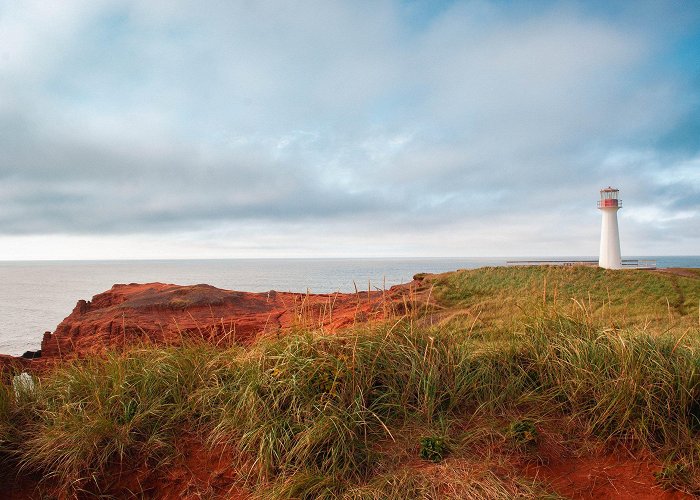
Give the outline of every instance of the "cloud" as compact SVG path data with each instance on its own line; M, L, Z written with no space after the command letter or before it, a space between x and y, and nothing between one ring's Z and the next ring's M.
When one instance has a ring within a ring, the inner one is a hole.
M174 241L184 233L227 256L232 250L280 253L303 252L302 235L311 254L338 253L339 230L345 247L364 254L395 253L474 255L499 249L501 253L577 253L597 237L594 204L599 186L615 183L627 198L632 249L642 249L651 240L658 252L675 253L698 247L700 181L694 173L700 154L693 112L699 101L700 78L684 65L669 66L680 45L696 38L698 9L681 18L652 2L614 10L586 3L538 4L531 9L484 2L449 2L427 12L412 2L208 2L114 1L30 2L0 11L0 152L0 235L8 242L31 238L121 238L137 247L147 237ZM194 243L182 246L182 257L201 247ZM426 243L426 233L444 244ZM466 229L470 237L455 236Z

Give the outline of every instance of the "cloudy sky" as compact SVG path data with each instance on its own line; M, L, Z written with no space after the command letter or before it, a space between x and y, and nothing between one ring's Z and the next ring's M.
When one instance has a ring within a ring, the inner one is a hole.
M0 259L426 256L596 255L599 235L598 189L608 185L619 186L625 207L619 213L623 255L700 254L700 2L556 2L371 0L247 1L0 0Z

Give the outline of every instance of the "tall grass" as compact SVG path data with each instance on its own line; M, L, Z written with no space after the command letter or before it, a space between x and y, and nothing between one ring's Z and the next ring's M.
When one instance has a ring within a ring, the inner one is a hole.
M504 416L514 408L546 403L548 412L556 411L576 417L582 424L581 433L610 440L625 439L645 446L687 448L694 438L700 383L700 357L687 345L677 345L673 338L601 330L563 318L530 324L526 333L501 346L485 346L459 337L456 333L417 329L409 322L337 336L305 334L266 340L249 350L233 349L221 351L206 345L162 349L150 348L74 362L42 381L31 406L31 417L17 450L25 467L43 472L68 487L100 487L116 463L148 462L152 468L164 465L172 458L177 437L185 429L200 430L213 443L228 445L249 486L263 486L267 496L321 498L373 490L383 473L381 443L391 442L397 429L411 421L429 429L440 417L469 418L475 414ZM406 479L399 482L413 492L432 486ZM398 478L384 479L381 486L392 492ZM2 405L13 397L5 388Z
M157 464L172 457L174 443L178 435L197 415L189 401L191 391L200 386L212 348L208 346L188 346L177 348L138 348L120 354L112 353L103 358L89 358L66 364L44 379L35 392L31 410L33 418L21 432L23 436L18 450L23 467L43 472L47 477L77 489L87 486L92 481L97 488L110 472L110 465L128 462Z
M0 383L0 464L12 447L10 441L12 433L12 399L10 391L10 387Z
M689 442L690 431L698 426L697 414L700 394L700 358L696 332L691 345L679 345L679 339L669 335L653 335L644 331L618 331L572 322L570 318L561 318L556 322L542 323L528 329L522 341L529 353L529 369L536 374L539 393L550 393L553 399L562 403L567 411L585 423L587 431L607 439L629 439L648 445Z

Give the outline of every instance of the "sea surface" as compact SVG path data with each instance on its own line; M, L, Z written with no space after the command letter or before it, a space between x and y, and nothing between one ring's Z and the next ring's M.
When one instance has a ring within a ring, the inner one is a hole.
M388 287L410 281L413 275L420 272L438 273L452 270L505 265L507 260L530 259L534 257L515 257L511 258L371 259L240 259L218 260L108 261L0 261L0 354L21 355L24 351L38 349L44 332L53 330L72 310L79 298L89 300L95 295L109 289L114 283L135 283L158 282L186 285L204 283L226 289L261 292L270 290L321 293L338 291L345 292ZM700 256L684 257L628 257L657 260L657 267L700 267ZM565 257L580 260L594 257Z

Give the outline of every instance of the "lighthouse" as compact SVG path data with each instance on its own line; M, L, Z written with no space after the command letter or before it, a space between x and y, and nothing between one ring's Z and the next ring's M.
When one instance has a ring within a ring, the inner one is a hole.
M599 267L610 269L621 269L622 265L618 224L617 217L617 212L622 206L621 200L618 199L619 189L609 187L600 190L600 199L598 202L598 208L602 213L602 218L599 261Z

